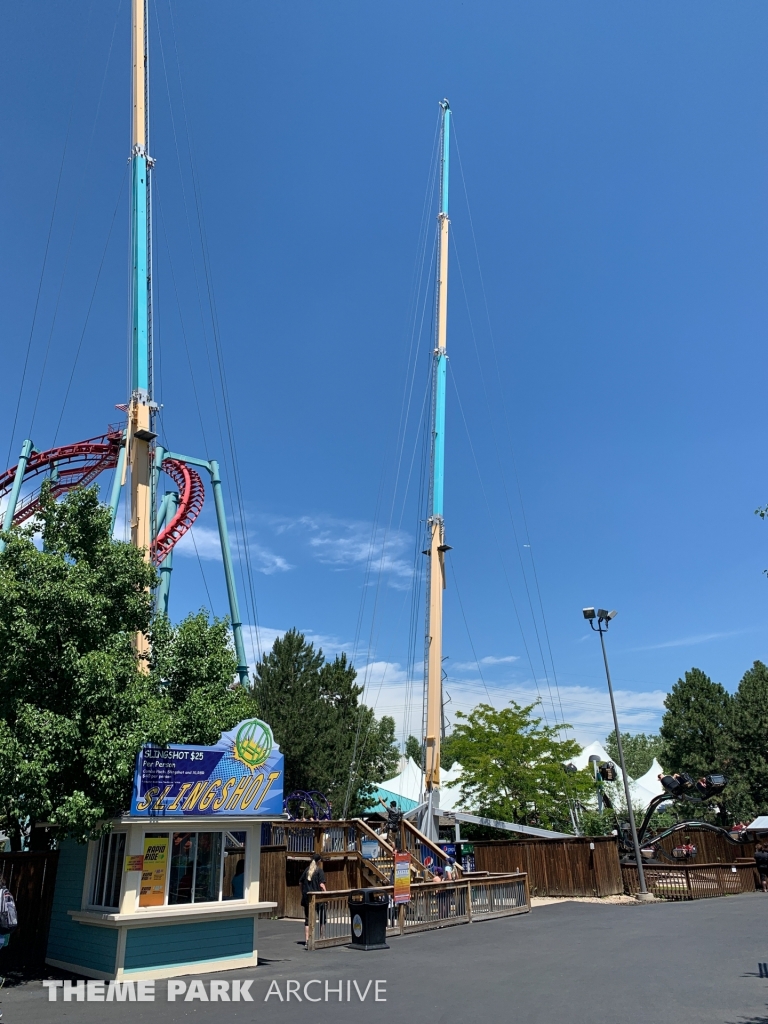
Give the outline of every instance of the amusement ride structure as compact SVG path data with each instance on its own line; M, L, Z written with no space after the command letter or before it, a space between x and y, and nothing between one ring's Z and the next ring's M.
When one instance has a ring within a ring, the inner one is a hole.
M428 546L424 553L428 558L425 643L425 693L423 717L425 809L421 823L422 830L431 839L438 838L438 826L440 775L440 751L443 698L442 688L443 670L443 591L445 587L445 552L451 548L445 543L445 526L443 514L445 455L445 418L446 406L449 225L448 203L449 197L449 165L451 110L447 99L441 102L440 183L438 223L435 338L432 377L432 427L431 470L427 526Z
M115 471L110 500L113 529L124 486L129 485L130 543L159 569L160 579L155 606L167 614L174 547L191 528L203 508L205 490L200 470L208 474L214 498L240 682L247 685L248 670L218 462L169 452L157 443L156 421L158 406L154 399L152 279L152 196L151 181L154 162L149 151L149 85L147 0L132 0L132 116L131 183L131 376L128 402L115 407L126 415L126 421L84 441L37 451L31 438L24 440L17 465L0 474L0 497L8 498L1 529L5 532L31 518L40 508L40 487L25 490L24 484L49 478L51 495L56 498L78 487L88 486L107 470ZM177 489L168 492L158 502L160 473L168 475ZM148 648L147 638L140 634L135 637L136 650L144 665ZM6 542L0 537L0 551Z

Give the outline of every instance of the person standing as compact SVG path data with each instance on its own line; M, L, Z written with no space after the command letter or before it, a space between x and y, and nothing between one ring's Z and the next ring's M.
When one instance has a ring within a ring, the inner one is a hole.
M443 873L444 880L449 881L455 881L458 877L458 871L455 859L454 857L449 856Z
M302 896L301 901L305 917L305 948L308 944L309 932L309 912L310 892L326 892L325 876L322 865L323 863L321 854L315 854L306 870L301 874L300 883ZM326 912L325 906L319 906L320 937L323 937Z
M756 847L754 856L755 860L755 864L759 875L760 884L763 892L768 892L768 849L765 843L759 843Z
M15 903L10 892L6 887L5 879L0 873L0 951L8 945L11 933L18 925L18 918ZM0 976L0 985L2 985L5 979Z

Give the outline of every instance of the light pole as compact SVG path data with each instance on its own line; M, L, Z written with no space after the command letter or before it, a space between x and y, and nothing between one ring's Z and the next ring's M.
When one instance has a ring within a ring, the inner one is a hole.
M652 898L647 889L640 847L636 827L624 757L609 667L603 634L607 631L609 622L618 613L614 610L610 612L600 608L596 613L595 608L583 608L584 618L588 620L592 629L600 634L600 639L606 674L616 738L631 832L636 860L640 890L637 899L646 900Z

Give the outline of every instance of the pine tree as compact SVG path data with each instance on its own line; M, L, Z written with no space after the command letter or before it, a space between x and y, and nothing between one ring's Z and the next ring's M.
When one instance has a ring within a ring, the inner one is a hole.
M253 694L259 717L269 724L285 758L285 796L296 790L308 790L316 788L318 747L325 742L324 730L328 722L320 698L320 670L324 662L322 651L315 651L314 647L297 629L291 629L283 637L276 640L270 652L266 654L256 666Z
M734 814L748 821L759 814L768 814L768 666L757 660L751 669L745 673L733 698L732 726L730 739L732 762L728 769L729 787L726 791L728 802Z
M285 795L295 790L321 792L330 800L335 816L360 814L368 804L377 784L395 773L398 758L394 720L387 716L377 720L372 709L360 702L363 688L356 683L356 671L343 653L330 662L297 630L293 629L276 641L272 650L257 664L253 696L259 716L269 723L285 757Z
M662 763L667 772L687 772L696 777L726 770L727 764L732 711L732 698L722 685L714 682L701 669L693 668L677 681L664 701L666 709L660 730L662 742Z

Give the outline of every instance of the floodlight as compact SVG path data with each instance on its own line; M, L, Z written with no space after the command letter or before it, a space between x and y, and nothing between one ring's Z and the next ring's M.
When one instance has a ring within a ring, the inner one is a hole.
M595 608L583 608L583 614L584 618L588 620L592 620L596 617Z
M571 762L565 765L564 769L566 773L571 774L578 772L577 766Z
M607 622L616 616L617 610L607 611L603 609L599 609L597 613L599 619Z

